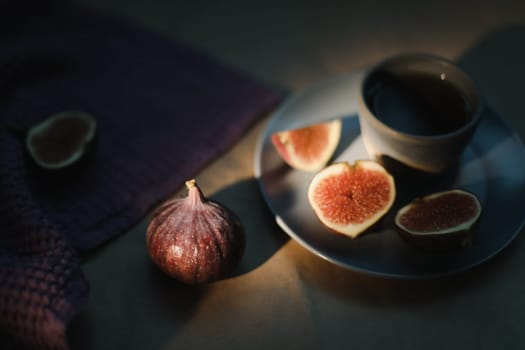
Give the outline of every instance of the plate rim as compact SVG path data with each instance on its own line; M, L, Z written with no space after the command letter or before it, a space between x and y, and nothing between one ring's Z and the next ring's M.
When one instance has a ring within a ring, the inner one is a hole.
M284 101L279 108L272 113L259 136L256 143L253 167L254 172L254 176L257 181L259 190L262 195L267 206L272 213L278 226L290 237L305 249L317 256L329 262L342 268L374 276L406 280L429 279L441 278L465 272L485 263L498 255L512 243L525 227L525 216L522 217L521 221L513 232L505 242L485 256L479 259L475 259L469 263L457 268L441 272L411 274L393 273L368 269L343 262L324 253L307 242L291 228L281 216L271 202L265 189L262 179L262 166L261 161L264 148L269 141L270 132L274 122L283 116L287 109L299 100L309 91L323 85L329 85L331 81L347 78L348 79L357 77L358 80L363 76L362 71L358 71L349 75L330 77L313 83L293 94ZM521 152L524 160L525 158L525 146L519 134L512 128L508 122L497 113L494 112L494 118L497 118L505 134L509 135L512 141ZM346 115L348 117L356 117L358 111L354 110L350 110ZM491 108L485 104L484 108Z

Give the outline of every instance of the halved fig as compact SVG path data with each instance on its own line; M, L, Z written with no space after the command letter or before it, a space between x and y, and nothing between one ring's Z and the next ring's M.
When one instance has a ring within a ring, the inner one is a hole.
M334 121L316 124L297 129L283 131L275 133L271 136L271 141L278 153L285 162L293 168L304 171L313 172L320 170L326 165L333 155L339 143L341 133L342 123L339 119Z
M37 124L30 128L26 138L26 146L33 160L41 167L47 169L58 169L66 167L78 161L85 153L88 147L94 139L96 128L96 120L90 115L82 112L74 111L66 111L52 116Z
M369 160L359 160L352 164L345 162L335 163L326 167L314 176L308 188L308 200L316 215L323 224L335 232L354 238L358 236L375 223L388 212L394 201L396 194L394 179L379 163Z
M454 189L427 195L421 198L417 198L399 210L395 217L395 224L398 232L406 241L419 247L431 250L437 250L467 247L471 245L474 228L479 219L482 209L480 202L474 194L458 189Z

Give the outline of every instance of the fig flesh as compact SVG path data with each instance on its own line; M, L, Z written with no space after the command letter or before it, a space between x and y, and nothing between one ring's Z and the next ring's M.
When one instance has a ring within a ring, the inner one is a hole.
M188 191L187 197L173 199L166 202L154 213L147 230L146 237L147 248L152 261L166 274L186 284L201 284L215 281L226 277L236 268L242 257L245 246L245 235L240 221L234 212L219 203L206 199L194 180L190 180L185 183Z
M59 169L67 167L79 161L88 149L94 138L97 124L95 119L91 115L77 111L68 111L54 115L31 127L26 137L26 147L30 155L37 165L46 169Z
M352 164L342 162L329 165L314 176L308 188L308 200L313 210L321 222L330 229L354 239L364 232L388 212L394 202L396 191L393 177L377 162L369 160L359 160Z
M395 217L395 223L398 233L408 242L419 247L431 250L439 250L466 247L471 245L474 228L480 217L482 208L478 199L474 194L458 189L454 189L441 192L437 192L414 200L399 210Z
M283 131L275 133L271 136L271 141L281 158L290 166L295 169L310 172L318 171L326 165L333 155L339 143L341 133L342 123L339 119L334 121L316 124L297 129Z

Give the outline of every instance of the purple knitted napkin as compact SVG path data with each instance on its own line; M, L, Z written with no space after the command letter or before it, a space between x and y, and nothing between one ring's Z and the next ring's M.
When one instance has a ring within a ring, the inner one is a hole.
M137 223L153 205L178 189L184 182L228 147L259 117L280 101L275 91L189 47L152 33L123 19L74 7L61 2L42 2L23 0L10 3L0 14L0 225L0 324L17 341L38 349L66 349L65 327L87 296L89 286L80 269L79 254L89 252ZM33 164L24 148L24 132L31 126L52 114L66 110L79 110L90 113L98 120L98 134L93 151L80 167L64 172L45 172Z

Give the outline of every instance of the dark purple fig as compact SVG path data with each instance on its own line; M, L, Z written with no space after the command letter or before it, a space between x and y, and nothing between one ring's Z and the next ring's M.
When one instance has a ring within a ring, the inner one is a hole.
M166 202L155 212L148 227L146 236L148 252L153 262L166 274L186 284L199 284L211 282L225 278L236 268L242 257L245 246L245 236L240 220L231 210L216 202L206 199L194 180L190 180L185 183L188 191L187 197L173 199Z
M474 194L458 189L453 189L428 195L421 198L417 198L399 210L395 217L395 223L398 233L408 242L418 247L430 250L445 250L471 246L474 229L480 217L482 209L480 202Z
M76 111L67 111L52 116L37 124L30 128L26 138L26 147L33 160L41 167L47 169L59 169L67 167L75 163L81 159L94 139L96 130L96 120L88 114Z

